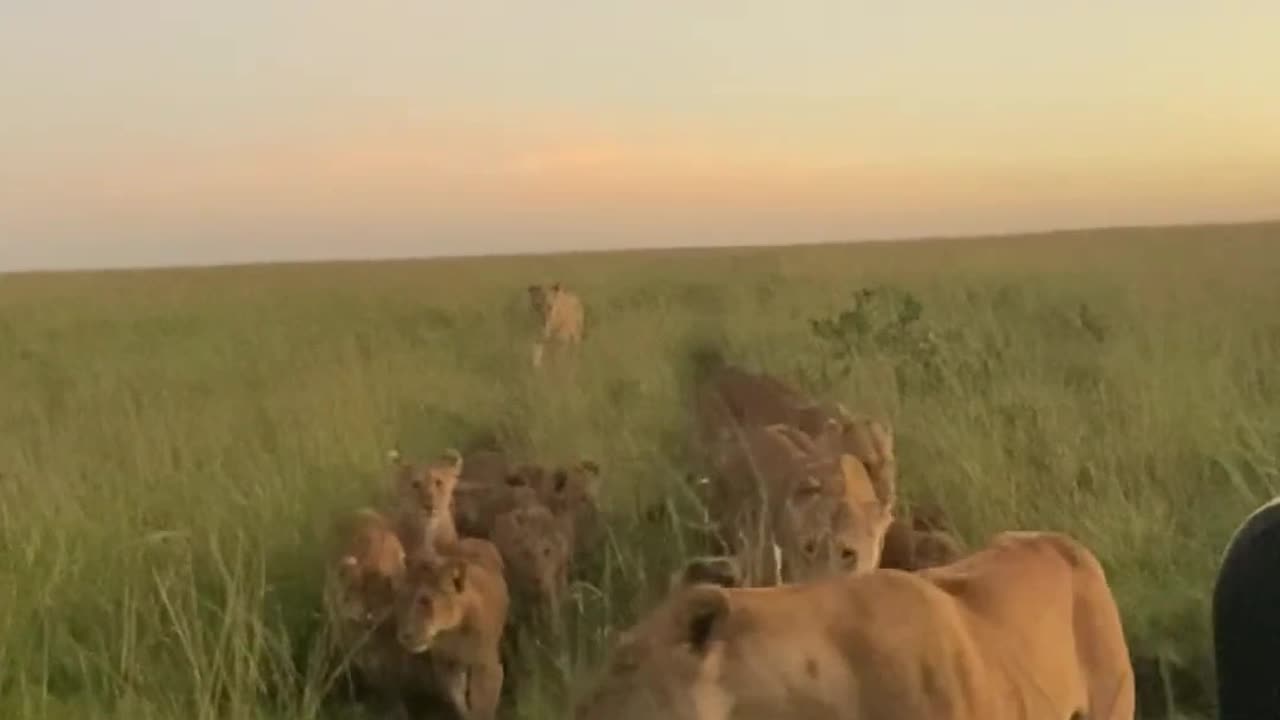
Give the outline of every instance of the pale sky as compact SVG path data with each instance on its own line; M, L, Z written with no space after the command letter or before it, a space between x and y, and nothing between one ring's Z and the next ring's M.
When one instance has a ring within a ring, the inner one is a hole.
M344 1L9 0L0 4L0 268L115 266L858 239L1085 226L1280 218L1280 3L1273 0L943 1L772 0Z

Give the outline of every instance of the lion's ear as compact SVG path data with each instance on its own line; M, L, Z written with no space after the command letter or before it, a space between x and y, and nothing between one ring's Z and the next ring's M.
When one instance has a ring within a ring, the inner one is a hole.
M725 556L710 556L690 559L678 575L679 584L690 585L705 583L728 588L740 587L742 583L742 575L739 565L733 557Z
M357 559L354 555L348 554L342 557L338 562L337 567L340 574L347 577L352 577L359 571L359 563Z
M458 561L451 569L450 576L457 592L461 593L465 590L467 582L467 564Z
M709 583L689 588L685 596L680 611L677 615L681 624L680 631L693 652L698 655L705 655L722 624L730 612L729 598L724 588Z
M453 448L446 448L441 453L439 459L439 464L442 469L454 475L460 475L462 471L464 462L461 453L457 450Z

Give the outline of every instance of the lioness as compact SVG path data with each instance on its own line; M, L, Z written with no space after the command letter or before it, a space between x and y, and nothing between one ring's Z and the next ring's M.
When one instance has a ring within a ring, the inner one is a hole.
M474 720L491 720L496 716L504 675L499 648L509 607L509 599L502 558L494 545L488 541L468 538L435 554L425 554L411 559L396 596L396 625L399 644L412 655L427 653L443 662L451 663L460 670L460 680L452 685L455 706L467 718Z
M697 389L695 409L701 447L712 452L737 431L749 428L773 425L791 428L826 446L830 451L848 453L862 461L880 493L896 483L896 463L893 430L887 421L853 413L839 403L819 403L775 377L764 373L753 373L718 360L704 371Z
M988 547L953 565L914 573L885 570L778 587L731 589L708 583L677 587L660 605L619 638L600 680L575 708L576 720L948 720L1132 720L1134 712L1133 678L1119 614L1100 564L1085 547L1058 533L1011 532L996 536Z
M584 309L582 301L576 294L564 289L558 281L549 286L537 285L530 285L528 289L530 305L541 325L538 338L534 344L532 360L535 367L541 366L546 346L551 342L557 342L564 346L575 346L581 343L584 326Z
M462 457L456 450L446 449L436 461L420 466L404 462L397 450L390 453L397 496L396 528L408 555L435 552L441 545L451 545L457 542L458 536L453 516L453 495L463 466Z
M381 703L402 717L410 708L437 707L446 695L452 672L429 656L412 657L402 649L396 639L394 613L395 589L405 571L405 553L390 521L375 509L363 508L356 511L340 530L345 535L339 556L330 574L326 605L334 621L339 649L349 659L362 683L375 692Z
M743 559L744 573L751 585L808 579L832 572L866 572L878 566L885 534L893 518L895 490L891 483L877 490L861 461L850 455L830 451L793 428L781 425L745 428L737 436L724 440L714 455L714 467L707 495L711 516L717 518L721 538Z

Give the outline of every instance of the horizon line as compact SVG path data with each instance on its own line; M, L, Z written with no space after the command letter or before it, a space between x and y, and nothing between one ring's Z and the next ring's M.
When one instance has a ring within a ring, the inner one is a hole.
M1190 222L1153 222L1128 224L1067 226L1037 229L1015 229L976 233L887 236L883 235L833 240L728 244L649 245L605 248L563 248L544 250L533 249L522 252L449 252L432 255L394 255L359 257L339 256L197 262L186 264L168 263L71 267L32 267L7 270L0 269L0 277L55 275L137 273L196 270L227 270L270 267L291 268L324 265L358 265L382 263L432 262L569 257L593 255L622 255L642 253L712 252L716 251L826 248L850 245L878 245L896 243L958 242L1019 237L1037 238L1058 235L1102 232L1237 227L1280 225L1280 214L1251 219L1213 220Z

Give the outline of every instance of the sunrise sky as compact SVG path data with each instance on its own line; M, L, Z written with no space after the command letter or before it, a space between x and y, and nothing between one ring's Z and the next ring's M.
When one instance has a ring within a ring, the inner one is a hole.
M1119 0L1113 3L1012 0L881 2L843 0L570 1L411 0L177 3L158 0L19 0L0 7L0 269L116 266L858 239L1103 225L1280 218L1280 4L1271 0Z

